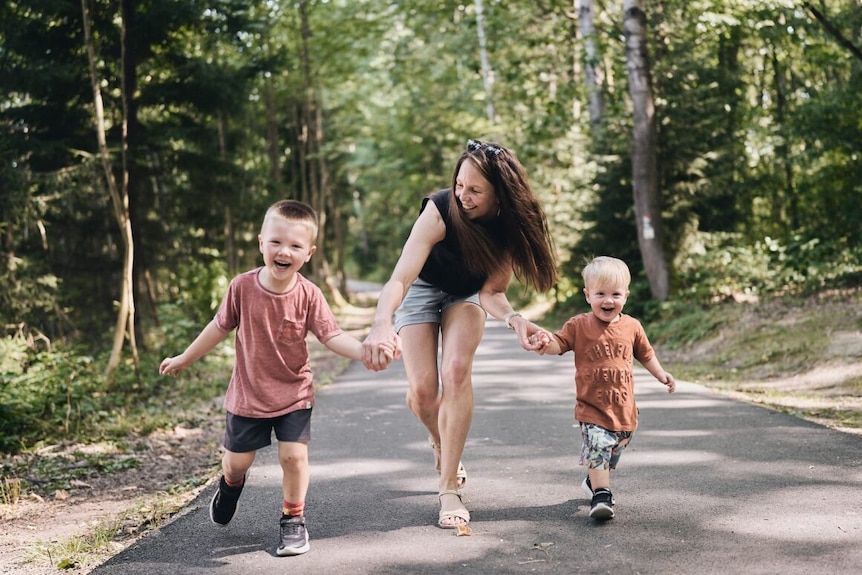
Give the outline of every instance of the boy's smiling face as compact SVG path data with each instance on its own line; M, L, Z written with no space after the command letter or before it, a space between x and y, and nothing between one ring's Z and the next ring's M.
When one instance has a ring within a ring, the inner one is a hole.
M594 315L604 322L610 323L618 320L629 295L629 291L625 285L600 284L590 286L584 289L584 293Z
M259 248L264 260L265 269L260 278L266 287L274 291L285 291L293 285L296 275L305 263L309 261L316 249L313 233L309 226L301 222L291 221L276 215L268 215L263 223L259 237Z

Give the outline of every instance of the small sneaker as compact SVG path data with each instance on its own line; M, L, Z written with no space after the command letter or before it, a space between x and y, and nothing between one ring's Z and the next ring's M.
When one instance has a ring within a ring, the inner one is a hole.
M209 511L212 522L223 526L228 524L233 518L237 510L238 505L238 501L249 474L245 475L242 486L236 487L231 487L227 485L224 476L220 477L218 488L211 501Z
M280 522L280 544L276 551L277 556L291 556L303 554L309 551L310 547L308 533L306 526L305 520L303 516L292 516L282 515Z
M614 511L613 507L614 503L611 491L604 488L599 488L594 493L591 502L591 508L588 516L598 519L610 519L614 517Z
M589 477L588 475L583 481L581 485L582 490L584 491L589 499L592 499L593 495L593 491Z
M594 494L589 477L588 475L584 480L581 485L582 490L583 490L589 499L593 499L592 498ZM611 501L611 505L615 505L615 501L612 497Z

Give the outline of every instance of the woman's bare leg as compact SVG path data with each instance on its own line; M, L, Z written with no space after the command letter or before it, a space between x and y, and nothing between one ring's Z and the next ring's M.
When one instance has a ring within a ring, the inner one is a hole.
M474 401L472 383L472 366L475 353L484 332L485 314L481 307L468 303L460 303L452 306L445 311L442 327L442 353L440 375L442 389L438 412L438 425L441 449L441 470L439 491L457 490L457 472L472 421Z

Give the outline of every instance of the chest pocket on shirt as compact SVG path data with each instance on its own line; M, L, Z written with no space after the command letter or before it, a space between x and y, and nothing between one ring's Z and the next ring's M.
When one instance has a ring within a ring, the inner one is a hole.
M279 341L287 343L295 343L303 341L305 338L305 327L303 323L287 319L283 319L278 336Z

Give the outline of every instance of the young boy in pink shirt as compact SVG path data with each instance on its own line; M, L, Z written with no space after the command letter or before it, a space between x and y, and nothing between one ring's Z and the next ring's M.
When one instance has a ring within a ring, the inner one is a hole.
M233 279L215 317L181 355L165 358L158 369L161 375L176 375L211 350L235 329L236 359L224 402L227 413L222 464L223 474L210 504L210 518L216 524L227 525L235 515L238 501L257 450L270 445L273 430L278 442L278 457L282 469L283 511L280 521L280 544L276 552L279 556L300 555L310 548L304 513L305 499L309 483L308 454L311 415L315 397L306 336L310 331L327 349L350 359L362 361L362 343L341 330L320 289L298 272L316 250L315 241L318 231L318 218L313 209L298 201L284 200L274 204L267 210L258 239L264 265L239 275ZM399 352L392 343L381 348L390 363Z
M626 264L617 258L604 256L593 259L581 272L585 283L584 293L592 311L571 317L558 332L542 331L530 337L541 346L535 352L541 355L574 351L576 395L575 419L579 422L583 441L579 464L588 468L588 475L581 486L591 498L590 516L598 520L614 518L614 499L610 489L610 473L616 466L622 452L629 443L637 427L638 410L635 402L633 360L637 359L657 380L667 386L671 394L675 389L675 378L662 368L640 322L636 319L622 313L629 294L630 272Z

